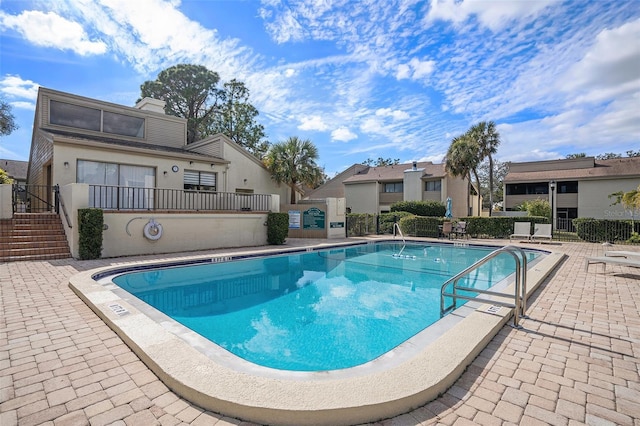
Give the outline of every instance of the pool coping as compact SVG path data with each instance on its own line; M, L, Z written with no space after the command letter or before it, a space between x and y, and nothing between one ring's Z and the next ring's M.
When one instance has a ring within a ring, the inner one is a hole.
M476 356L508 321L512 313L510 309L502 308L488 312L490 304L480 304L478 308L410 359L404 360L394 367L380 371L371 368L366 374L348 375L332 375L328 372L309 372L302 376L294 374L273 376L254 374L232 368L226 363L215 361L142 312L135 306L97 282L94 278L128 267L124 265L116 265L82 272L70 278L69 286L101 319L106 322L159 378L173 391L203 408L258 423L292 425L309 424L344 425L370 422L402 414L427 403L446 391L459 377ZM545 249L550 253L527 272L527 296L531 294L558 265L566 255ZM225 259L311 251L307 249L265 250L221 257ZM131 263L129 267L142 268L168 262ZM177 262L204 261L222 256L195 256L191 259ZM317 246L312 249L323 249L355 244L347 243ZM470 244L476 246L501 247L504 245ZM513 291L513 282L504 292ZM433 241L418 240L416 242L429 243Z

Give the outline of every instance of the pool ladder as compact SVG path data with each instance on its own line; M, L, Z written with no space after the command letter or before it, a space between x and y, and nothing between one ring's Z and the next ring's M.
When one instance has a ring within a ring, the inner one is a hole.
M525 317L527 299L526 294L526 285L527 259L523 250L518 247L512 246L505 246L490 253L486 256L448 280L441 286L441 316L456 307L457 299L476 301L507 307L514 310L513 327L520 328L519 321L519 317ZM513 295L489 290L482 290L471 287L462 286L458 285L458 281L462 278L502 253L508 253L514 258L516 266L515 289ZM485 295L504 297L513 297L513 303L507 302L500 300L489 299L476 296L468 296L456 293L459 291L468 291ZM445 297L452 297L454 302L449 306L445 307ZM447 292L446 287L452 284L452 292Z
M396 232L401 236L403 243L403 245L399 253L393 255L393 257L401 257L403 251L404 251L406 244L406 242L403 234L398 223L396 221L393 226L394 237L396 236Z

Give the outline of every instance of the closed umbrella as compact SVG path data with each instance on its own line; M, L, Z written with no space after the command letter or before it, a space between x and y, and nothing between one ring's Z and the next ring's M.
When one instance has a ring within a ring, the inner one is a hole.
M446 204L446 210L445 217L450 218L452 218L452 201L451 197L447 197Z

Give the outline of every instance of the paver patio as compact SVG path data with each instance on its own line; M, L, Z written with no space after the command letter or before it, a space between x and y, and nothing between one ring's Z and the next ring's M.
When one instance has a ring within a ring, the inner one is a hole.
M566 253L569 257L545 282L529 301L528 316L517 330L506 325L473 362L459 380L441 397L409 413L376 423L382 425L472 424L489 425L521 424L526 425L640 425L640 269L611 265L604 274L599 264L584 272L584 258L604 254L601 244L565 243L547 247ZM0 425L178 425L235 425L248 423L203 410L171 392L139 359L68 287L68 278L78 272L98 267L152 259L148 256L90 261L67 260L0 263ZM286 245L305 245L311 241L290 239ZM200 253L161 256L165 258L186 257ZM231 252L235 250L216 250L209 253ZM629 250L640 251L639 247L624 247Z

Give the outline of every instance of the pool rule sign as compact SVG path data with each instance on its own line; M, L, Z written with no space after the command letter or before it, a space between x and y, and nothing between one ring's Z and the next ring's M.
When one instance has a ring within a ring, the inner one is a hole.
M303 229L325 229L325 212L317 208L313 207L303 212Z

